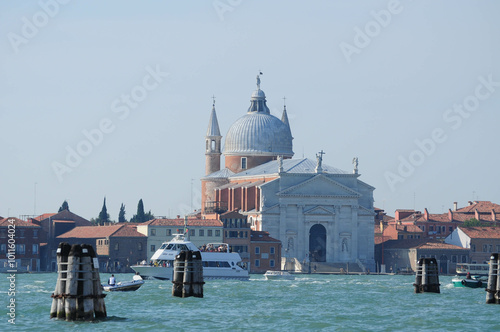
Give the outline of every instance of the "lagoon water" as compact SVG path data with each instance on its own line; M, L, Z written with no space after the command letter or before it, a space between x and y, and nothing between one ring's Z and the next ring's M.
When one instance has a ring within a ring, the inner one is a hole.
M250 281L207 281L204 287L204 298L176 298L171 296L172 284L168 281L147 281L138 291L109 293L105 299L108 318L97 322L72 322L50 319L51 295L56 285L57 273L16 275L16 325L8 324L7 307L9 298L7 274L1 274L0 291L3 312L1 316L0 331L161 331L338 331L500 331L500 305L485 304L486 292L482 289L453 288L450 276L440 276L441 294L414 294L413 284L415 276L349 275L297 275L294 281L268 281L261 275L251 275ZM117 274L118 281L132 280L132 274ZM109 274L101 274L101 281L107 280Z

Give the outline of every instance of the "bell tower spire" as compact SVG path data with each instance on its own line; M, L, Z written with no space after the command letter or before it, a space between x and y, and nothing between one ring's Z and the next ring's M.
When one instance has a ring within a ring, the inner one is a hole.
M222 135L221 137L218 122L215 109L215 96L213 96L213 105L210 117L207 131L206 136L206 153L205 151L206 159L206 170L205 175L207 175L220 170L221 143Z

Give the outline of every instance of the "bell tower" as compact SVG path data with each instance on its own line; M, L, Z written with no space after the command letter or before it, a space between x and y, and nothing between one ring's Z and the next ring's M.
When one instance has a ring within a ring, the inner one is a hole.
M205 139L206 143L206 147L205 151L206 159L205 175L208 175L212 173L220 170L221 145L221 141L222 137L220 133L218 122L215 109L215 97L213 97L213 105L209 121L209 123Z

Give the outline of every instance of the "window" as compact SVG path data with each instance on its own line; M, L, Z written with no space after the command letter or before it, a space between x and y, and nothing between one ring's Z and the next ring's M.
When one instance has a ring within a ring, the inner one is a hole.
M489 245L488 248L490 253L491 252L493 251L493 245Z
M247 159L246 157L242 157L241 160L241 167L242 169L246 169L247 167Z
M500 251L500 245L496 245L496 252L499 253Z
M119 243L115 243L114 249L115 251L119 250Z
M275 253L275 247L270 247L270 254L274 255Z
M150 247L151 251L150 249L151 252L155 252L155 245L151 245Z
M207 230L207 236L212 237L210 236L214 236L211 234L214 232L211 230Z
M156 229L151 229L151 234L149 235L153 236L156 236Z
M32 254L38 254L38 244L33 244L32 247Z
M452 263L457 263L457 256L456 255L452 255L451 258Z
M260 253L260 247L255 247L255 254L259 255Z
M254 265L255 263L255 267L260 267L260 260L258 259L256 259Z
M20 238L24 238L24 233L25 233L24 229L19 229L19 236Z
M475 252L476 250L476 245L475 244L471 244L471 248L472 252Z
M169 236L173 235L172 234L172 230L171 229L167 229L166 231L166 235Z
M220 234L220 230L215 230L215 236L220 236L221 232Z
M483 252L487 252L488 246L489 245L484 244L483 247Z
M433 231L434 230L434 226L429 226L429 231Z
M137 245L138 250L141 251L142 251L142 242L138 242Z
M25 245L23 244L16 244L16 254L25 254Z
M461 258L461 262L463 263L467 263L467 256L466 255L462 255Z
M190 230L189 231L189 235L191 236L195 236L195 231L196 230L192 229Z
M269 266L272 267L276 266L275 265L275 262L272 258L269 262Z
M200 237L204 236L204 230L202 229L199 230L199 235Z
M6 244L1 244L0 247L0 254L5 254L6 252Z
M419 227L423 230L422 231L426 232L425 231L425 225L423 225Z
M34 230L33 231L33 237L36 238L38 237L38 230L36 229Z
M453 232L453 227L451 226L449 226L449 231L450 233Z

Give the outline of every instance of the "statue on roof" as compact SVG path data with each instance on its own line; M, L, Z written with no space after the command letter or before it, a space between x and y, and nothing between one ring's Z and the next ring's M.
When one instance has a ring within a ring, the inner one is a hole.
M261 76L257 75L257 89L260 90L260 86L261 80L260 82L260 77Z
M352 161L352 162L354 166L353 174L354 172L354 174L358 174L358 157L354 157Z
M279 155L280 156L277 156L278 165L278 169L279 173L282 173L284 169L283 168L283 156Z
M322 171L322 157L325 152L324 153L322 149L320 152L316 154L317 162L316 171L317 173L321 173Z

